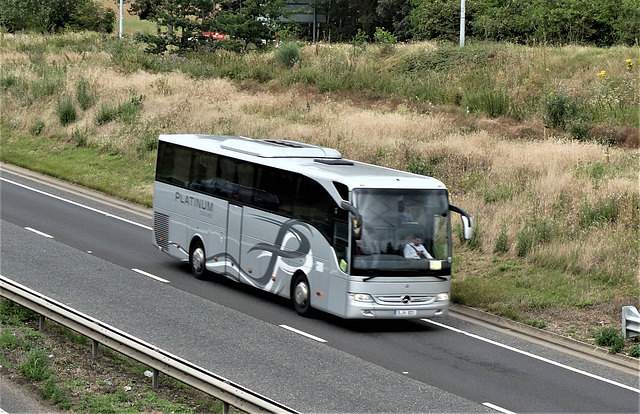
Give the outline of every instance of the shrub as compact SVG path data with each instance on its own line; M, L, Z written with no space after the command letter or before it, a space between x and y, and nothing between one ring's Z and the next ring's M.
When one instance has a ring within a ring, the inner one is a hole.
M97 99L97 95L89 90L89 84L83 77L78 83L76 90L76 98L81 109L86 110L91 107L96 103Z
M592 123L590 121L586 115L582 115L569 122L567 126L567 131L571 134L571 138L575 140L582 141L586 141L593 127Z
M546 327L546 323L544 322L531 319L529 319L525 321L525 325L526 324L535 328L542 329L543 329Z
M24 323L38 320L39 314L31 310L6 299L2 299L0 302L0 324L11 326L22 326Z
M516 193L516 188L511 182L506 184L498 184L489 190L489 188L485 189L483 194L484 202L488 204L490 203L502 201L508 201L512 199Z
M428 176L434 176L436 171L436 165L432 164L430 160L422 160L421 157L411 157L407 166L406 165L406 169L410 172L417 174Z
M5 329L0 335L0 345L4 348L14 348L18 345L18 341L16 337L11 330L7 329Z
M390 32L384 29L385 28L376 27L376 30L373 36L375 42L384 45L392 45L397 42L397 38Z
M97 125L101 125L105 124L114 120L118 117L118 108L115 107L108 103L103 103L99 110L96 114L94 120Z
M560 128L564 130L571 121L574 120L579 113L579 109L577 100L567 93L562 91L554 91L549 94L544 103L544 113L543 120L547 128Z
M61 125L66 126L76 121L77 117L77 112L72 100L69 98L64 98L58 102L57 110L57 114Z
M509 251L508 250L508 244L507 225L504 221L501 226L501 230L495 243L494 249L494 253L505 252Z
M297 63L301 61L299 50L298 46L293 43L283 43L276 51L274 57L276 62L280 65L286 68L291 68Z
M69 409L73 406L69 399L57 385L54 377L50 376L45 382L41 390L40 394L43 398L50 399L52 403L58 406L63 409Z
M44 128L45 127L45 123L42 121L37 121L31 126L30 131L31 134L36 136L40 134Z
M502 91L486 90L466 95L463 100L463 106L466 106L470 112L481 112L485 113L492 118L497 118L507 114L509 109L509 99L507 94Z
M636 345L632 347L631 348L628 353L629 356L637 358L640 357L640 345Z
M142 95L139 97L135 97L128 101L121 104L117 111L117 113L125 124L132 124L137 118L142 108L142 103L145 97Z
M78 129L75 129L72 134L72 139L76 141L76 145L79 147L85 147L87 144L88 136L89 134L87 130L82 131Z
M553 222L548 219L543 219L535 216L527 222L517 236L517 242L516 247L517 255L521 257L525 256L537 245L543 244L551 240L553 233Z
M4 89L8 89L17 84L18 80L16 76L12 74L7 75L0 78L0 88Z
M381 49L383 53L387 54L393 51L393 47L397 42L397 38L390 32L384 29L385 28L376 27L376 30L373 36L374 42L381 45L382 49Z
M614 222L617 218L619 213L617 204L615 200L603 201L601 199L595 207L590 202L586 202L581 205L579 213L579 223L583 228L587 228L610 222Z
M25 360L20 366L21 372L29 379L36 382L45 380L51 376L51 371L49 365L49 360L47 355L42 349L34 348L29 351Z
M610 353L617 353L621 351L624 347L624 339L619 331L615 328L611 327L607 327L600 330L594 334L595 341L597 345L606 347L610 347Z

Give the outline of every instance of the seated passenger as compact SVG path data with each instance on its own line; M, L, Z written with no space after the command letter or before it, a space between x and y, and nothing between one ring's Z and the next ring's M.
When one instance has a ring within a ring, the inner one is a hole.
M420 259L424 258L428 259L432 259L432 256L428 253L426 249L421 243L421 239L419 235L414 235L411 241L404 246L403 253L404 257L410 259Z

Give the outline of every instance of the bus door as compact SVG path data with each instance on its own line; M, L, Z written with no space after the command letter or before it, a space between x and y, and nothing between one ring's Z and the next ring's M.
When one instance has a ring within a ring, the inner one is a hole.
M242 224L243 208L237 205L229 204L227 220L227 226L226 249L227 256L225 274L232 279L236 281L240 281L240 254L241 238Z

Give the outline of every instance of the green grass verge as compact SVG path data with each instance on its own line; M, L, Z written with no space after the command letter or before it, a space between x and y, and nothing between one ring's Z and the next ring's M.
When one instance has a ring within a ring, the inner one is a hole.
M80 147L73 143L37 136L19 136L6 128L0 128L0 160L9 163L26 168L74 183L147 206L152 206L152 187L154 172L154 166L152 162L129 159L116 154L106 153L92 147Z
M482 276L466 275L458 275L453 278L452 287L452 298L454 302L463 303L468 306L482 308L492 313L518 321L526 322L523 318L527 311L552 307L567 306L581 308L598 303L606 302L614 298L617 291L616 287L606 286L593 280L592 276L569 275L565 272L530 265L525 267L512 260L505 262L494 259L492 266L483 266L484 272Z

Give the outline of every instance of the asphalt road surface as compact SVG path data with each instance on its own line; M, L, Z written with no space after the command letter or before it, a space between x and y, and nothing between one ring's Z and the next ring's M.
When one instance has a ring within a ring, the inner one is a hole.
M640 412L638 372L589 358L574 350L567 350L452 316L426 321L345 321L323 314L308 319L297 316L288 301L215 276L203 281L194 279L183 265L153 248L151 241L151 211L37 175L3 166L0 178L0 274L229 379L302 412L598 412Z

